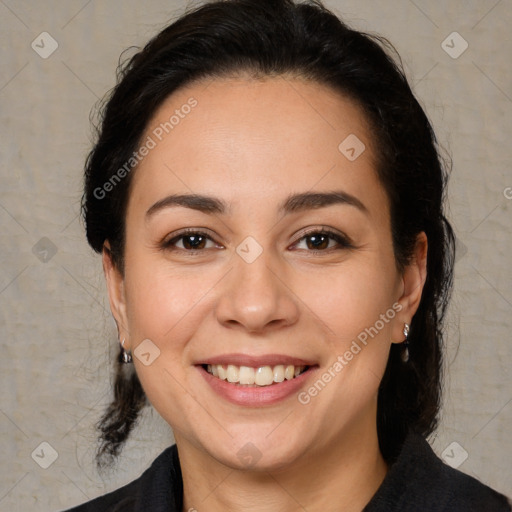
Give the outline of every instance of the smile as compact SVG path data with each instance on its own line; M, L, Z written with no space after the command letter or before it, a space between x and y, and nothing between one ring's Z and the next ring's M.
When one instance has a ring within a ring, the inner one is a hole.
M313 359L303 359L291 355L279 354L252 355L240 353L231 353L212 356L195 361L195 367L210 389L218 396L236 405L246 407L256 407L271 406L296 395L312 379L319 369L318 363Z
M259 386L263 387L284 382L286 380L291 380L299 376L306 371L309 367L305 365L286 365L280 364L273 366L266 365L257 367L239 366L232 364L225 365L217 364L208 364L202 366L206 371L218 379L234 384L245 386Z

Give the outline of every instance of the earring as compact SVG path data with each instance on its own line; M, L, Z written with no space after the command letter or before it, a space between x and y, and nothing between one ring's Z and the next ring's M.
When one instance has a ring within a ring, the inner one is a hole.
M124 348L125 338L121 343L121 348L122 346L120 357L120 361L125 364L133 363L132 362L132 357L130 351L126 351Z
M410 328L409 324L405 323L404 326L403 333L405 337L405 339L403 343L404 345L404 350L402 353L402 361L404 362L408 362L409 360L409 346L408 337L410 329Z

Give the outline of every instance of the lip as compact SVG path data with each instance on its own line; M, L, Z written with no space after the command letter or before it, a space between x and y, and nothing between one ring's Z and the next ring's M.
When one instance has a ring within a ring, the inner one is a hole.
M195 362L196 365L205 365L209 364L214 365L225 365L232 364L236 366L246 366L256 368L263 366L289 365L300 366L313 366L317 365L317 362L302 359L281 354L269 354L258 356L253 356L237 353L232 353L215 356Z
M236 405L247 407L260 407L275 404L297 394L299 391L313 375L319 366L310 366L307 370L297 377L290 380L285 380L280 383L275 383L268 386L244 386L227 382L211 375L201 364L195 366L206 382L217 395ZM212 363L215 364L225 364L223 363Z

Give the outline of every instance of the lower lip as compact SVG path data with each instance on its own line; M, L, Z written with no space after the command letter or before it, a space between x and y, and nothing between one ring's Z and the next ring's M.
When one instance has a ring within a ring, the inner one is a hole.
M292 379L266 386L247 386L235 384L218 378L209 373L201 366L197 366L201 374L206 381L217 394L229 401L237 405L255 407L274 404L291 396L298 392L300 388L304 385L306 381L315 371L317 367L311 367L300 375Z

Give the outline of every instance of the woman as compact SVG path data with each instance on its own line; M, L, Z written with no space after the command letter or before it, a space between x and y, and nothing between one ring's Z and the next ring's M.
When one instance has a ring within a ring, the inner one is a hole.
M215 511L219 510L314 511L510 511L507 498L438 460L425 439L436 427L440 398L442 324L452 285L453 232L442 211L446 178L432 129L385 41L351 30L318 2L297 4L289 0L232 0L209 3L190 12L161 32L129 62L105 108L99 138L87 161L83 207L89 244L102 256L112 312L119 331L120 352L113 401L100 423L99 465L114 461L144 405L149 401L173 429L176 445L163 452L140 478L116 491L73 509L77 511Z

